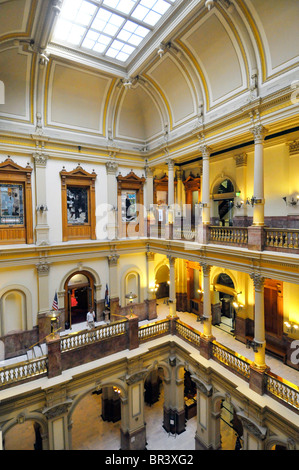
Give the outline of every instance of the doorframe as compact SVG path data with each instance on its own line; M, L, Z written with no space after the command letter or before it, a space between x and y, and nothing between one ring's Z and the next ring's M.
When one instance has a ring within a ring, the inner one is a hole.
M69 275L65 281L64 285L65 299L64 301L65 305L65 323L67 323L68 322L71 326L70 317L69 292L69 289L68 284L71 278L78 274L84 275L88 278L89 282L89 287L91 288L92 302L92 307L95 308L95 282L94 278L90 272L83 270L78 270ZM75 288L80 288L80 284ZM86 283L84 283L84 286L86 286ZM90 306L87 307L90 308Z

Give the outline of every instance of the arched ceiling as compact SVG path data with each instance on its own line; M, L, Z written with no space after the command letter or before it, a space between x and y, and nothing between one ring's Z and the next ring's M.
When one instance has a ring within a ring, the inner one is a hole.
M108 140L118 147L149 149L159 148L173 139L181 138L214 121L249 105L257 99L263 99L291 85L298 77L299 35L299 9L297 0L215 0L210 10L203 0L178 1L177 10L151 34L145 48L140 50L128 64L109 63L68 47L56 47L51 41L58 10L61 5L60 0L0 0L0 80L5 84L5 103L0 104L0 118L5 129L9 130L12 122L20 132L41 126L49 136L60 136L63 140L83 138L101 146ZM45 61L43 53L49 57Z

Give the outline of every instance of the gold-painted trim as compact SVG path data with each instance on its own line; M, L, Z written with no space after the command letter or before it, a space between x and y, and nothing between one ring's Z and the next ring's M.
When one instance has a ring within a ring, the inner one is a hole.
M0 37L0 43L6 40L17 38L25 38L29 37L31 32L35 14L36 12L38 0L32 0L28 17L26 28L24 33L21 33L15 32L4 35Z
M170 126L171 131L173 128L173 119L170 106L163 91L162 90L157 84L149 75L145 74L142 75L153 85L153 86L161 97L168 111Z

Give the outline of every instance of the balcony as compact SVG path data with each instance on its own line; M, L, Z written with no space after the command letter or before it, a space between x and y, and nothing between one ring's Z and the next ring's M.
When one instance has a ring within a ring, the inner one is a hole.
M160 303L158 309L158 320L154 322L145 321L138 324L138 318L130 315L119 321L99 326L91 330L81 330L65 335L51 334L47 339L46 353L42 356L25 361L12 363L0 369L0 391L5 389L44 377L52 378L61 375L63 371L70 370L76 363L76 366L90 363L95 360L112 355L117 352L128 350L136 350L144 344L159 338L172 336L179 338L200 354L206 358L206 347L203 335L203 327L194 314L179 312L177 317L169 317L169 311L167 306ZM228 370L244 381L250 386L252 378L253 352L247 349L245 345L236 341L217 328L213 326L213 335L216 339L211 340L209 348L210 352L208 359L215 362L223 367L223 373ZM265 384L263 394L268 395L294 412L299 414L299 387L295 384L297 372L271 356L267 356L267 363L270 369L265 372L264 377ZM79 330L83 325L76 325ZM237 348L238 352L231 347Z

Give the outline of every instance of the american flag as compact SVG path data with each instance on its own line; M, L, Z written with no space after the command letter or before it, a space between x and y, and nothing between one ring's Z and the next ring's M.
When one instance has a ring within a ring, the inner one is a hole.
M57 292L55 292L54 301L53 299L52 309L54 310L58 310L58 301Z
M105 299L105 307L109 307L110 305L109 293L108 289L108 285L106 283Z

